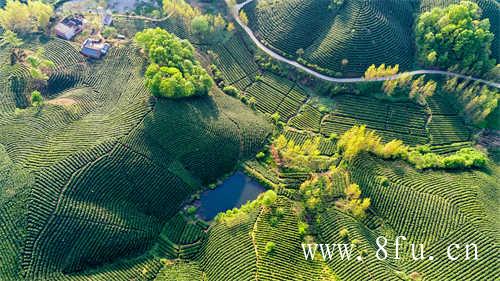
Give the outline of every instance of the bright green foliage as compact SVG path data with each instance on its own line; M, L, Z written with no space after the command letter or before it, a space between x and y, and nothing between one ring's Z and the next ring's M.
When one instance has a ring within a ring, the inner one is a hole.
M408 152L408 146L404 145L404 143L400 140L394 139L389 142L385 144L377 146L374 151L376 155L381 157L385 159L389 159L404 158Z
M268 207L268 208L272 206L275 202L277 198L277 194L272 190L270 190L266 192L262 195L262 202L263 206Z
M213 84L212 80L205 70L194 57L194 49L188 41L182 40L162 29L158 28L154 29L147 29L136 34L135 38L135 42L143 48L148 54L151 63L145 73L146 85L154 96L172 98L180 98L194 96L202 96L207 95Z
M391 66L387 66L384 64L382 64L377 67L373 64L365 71L364 78L368 80L390 76L397 74L399 71L399 65Z
M225 93L231 96L236 97L238 96L239 92L239 91L236 87L232 86L225 86L223 89L224 93Z
M349 236L349 232L347 228L342 228L339 232L339 236L343 239L347 239Z
M265 250L267 254L271 254L274 253L276 246L276 244L274 242L270 241L271 242L267 242L265 246Z
M313 176L313 178L302 183L300 187L300 190L304 204L308 211L314 213L323 208L322 203L324 197L332 196L334 188L332 181L327 175L322 175L318 176Z
M445 156L422 150L422 146L411 149L400 140L394 139L384 145L381 141L381 137L377 135L375 131L369 130L363 125L353 127L344 133L340 138L337 144L345 160L352 160L359 154L363 152L369 152L384 159L404 159L413 165L418 169L460 169L481 168L486 166L488 157L485 154L473 148L464 148L453 154Z
M45 57L45 52L44 48L38 48L35 53L30 54L26 59L26 61L29 67L32 78L36 80L43 81L47 81L49 78L50 71L55 67L55 63Z
M488 157L482 152L476 149L472 148L463 148L455 153L447 156L443 156L433 153L428 153L422 154L421 152L415 151L408 153L408 162L412 163L418 169L438 168L445 169L457 169L478 168L482 168L486 166L488 161Z
M10 30L6 30L0 37L0 47L2 47L5 45L9 45L15 48L20 46L23 44L23 40L19 38L18 37L16 33Z
M468 1L463 1L459 4L454 4L444 8L435 8L428 12L422 14L419 18L416 27L416 31L418 50L418 56L421 62L430 66L437 66L460 72L471 74L480 74L488 71L495 66L495 60L491 58L491 46L494 36L490 29L490 23L489 19L481 19L481 11L479 7L476 3Z
M196 34L200 34L203 35L208 34L208 33L210 30L210 25L208 19L205 15L199 15L192 19L191 24L191 31Z
M274 159L277 164L282 167L291 169L311 171L316 171L328 169L332 163L332 159L330 157L320 156L319 146L322 138L318 137L312 139L308 139L302 144L296 144L293 140L289 140L283 135L281 135L274 140L271 150Z
M21 33L36 32L46 28L53 13L53 7L40 1L36 1L28 0L26 4L25 4L20 1L8 0L4 8L0 10L0 25L3 29Z
M486 126L485 121L497 108L500 95L497 89L489 88L488 86L476 84L469 85L466 80L459 84L457 78L447 80L447 81L444 87L444 92L452 96L462 107L462 111L469 121L475 125L481 127Z
M39 91L33 91L31 94L31 102L33 106L38 106L42 104L43 102L43 97Z
M339 148L343 153L344 158L348 160L352 159L360 153L364 151L376 151L381 145L381 139L375 132L371 130L367 130L365 125L360 126L355 126L350 129L343 134L339 139L337 144Z

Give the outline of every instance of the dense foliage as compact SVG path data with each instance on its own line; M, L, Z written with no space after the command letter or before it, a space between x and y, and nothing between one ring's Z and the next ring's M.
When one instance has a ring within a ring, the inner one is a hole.
M275 139L271 148L271 151L275 161L277 163L282 167L298 170L315 171L328 169L332 162L332 161L329 157L321 156L319 148L320 138L318 137L311 140L307 140L302 144L295 143L294 140L289 140L283 135L281 135Z
M364 85L360 87L363 90L373 90L377 91L382 90L386 95L391 97L396 96L402 96L407 97L421 105L425 104L427 98L433 96L437 88L437 83L432 80L426 80L425 75L413 76L407 73L401 73L397 79L389 80L382 82L371 83L371 85ZM368 80L375 80L379 78L390 76L399 75L399 65L391 66L386 66L384 63L379 66L372 65L365 71L364 78Z
M428 12L422 14L419 18L416 27L416 33L418 49L418 54L420 61L426 65L443 67L455 71L471 74L480 74L490 70L495 64L495 60L491 58L491 46L494 36L490 29L490 24L489 19L481 19L482 14L479 6L475 3L468 1L463 1L459 4L454 4L444 8L435 8Z
M467 119L473 124L477 126L484 127L488 125L485 121L497 108L500 95L497 89L491 88L485 85L482 86L476 83L470 84L466 81L459 83L458 79L454 78L446 81L445 85L443 88L445 93L453 97L461 105L462 111Z
M433 153L425 146L411 148L407 146L400 140L394 139L387 143L383 144L379 135L374 131L366 129L365 125L353 127L344 133L339 139L337 144L345 160L352 160L362 152L369 152L384 159L401 159L405 160L419 169L427 169L431 168L438 169L458 169L481 168L486 166L488 159L484 153L474 148L464 148L455 153L445 156Z
M43 104L43 97L39 91L33 91L31 94L31 104L34 106L39 106Z
M163 9L166 13L175 17L183 23L186 28L190 30L192 34L204 40L212 42L217 42L225 38L227 34L234 30L234 24L227 22L221 14L216 15L207 13L206 14L202 13L200 9L193 7L184 0L163 0ZM224 32L228 30L228 33Z
M145 83L153 95L160 97L178 98L207 95L214 82L211 78L195 58L194 53L194 49L188 41L182 40L162 29L158 28L154 29L147 29L136 34L135 38L135 42L142 47L149 56L150 64L147 69L145 75L146 80Z
M366 211L369 207L371 203L370 198L361 198L361 190L358 184L353 183L348 185L344 191L346 197L336 202L336 206L348 212L354 216L354 217L362 219L366 216Z
M21 33L35 32L45 30L53 13L53 7L40 1L27 0L25 4L20 1L8 0L4 8L0 10L0 25L3 29Z

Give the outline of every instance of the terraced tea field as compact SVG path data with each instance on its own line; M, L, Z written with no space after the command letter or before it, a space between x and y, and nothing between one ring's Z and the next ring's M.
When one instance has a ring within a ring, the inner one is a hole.
M352 0L339 1L338 7L329 0L311 1L296 0L290 1L254 0L245 6L244 10L248 17L250 27L262 43L273 50L306 66L331 76L340 77L360 77L371 64L379 65L383 63L390 65L399 64L401 69L407 70L414 68L415 44L412 33L414 28L413 15L422 11L427 11L435 7L442 7L461 1L374 1ZM477 2L483 11L485 17L489 19L492 24L492 30L495 34L499 34L498 15L499 3L493 0L478 0ZM495 37L492 48L494 57L498 60L499 56L498 50L499 38Z
M322 80L290 64L282 64L262 50L231 16L235 9L204 1L187 1L204 13L218 13L236 26L233 31L225 30L219 42L196 33L193 21L177 15L154 21L137 17L116 16L113 26L127 39L114 41L108 54L99 61L82 57L77 43L39 34L27 37L22 48L33 50L43 46L46 58L55 64L45 85L40 86L44 104L35 107L30 99L35 84L28 64L11 64L12 47L0 44L0 281L124 281L128 280L147 281L268 281L409 280L414 281L499 280L500 271L497 265L499 167L493 155L499 144L483 137L483 129L471 124L455 102L441 93L444 76L429 75L439 83L435 93L420 103L408 97L389 97L359 79L346 84ZM247 3L244 7L251 28L260 41L274 52L332 77L360 77L370 64L399 64L402 70L415 68L414 18L421 12L459 2L454 0L422 1L236 0L236 4ZM144 82L149 59L130 38L143 29L157 26L194 43L195 57L216 81L208 95L174 99L152 96ZM208 222L199 217L202 192L211 192L238 170L246 173L259 188L269 190L237 209L227 209ZM342 134L359 124L376 133L384 144L398 138L408 147L405 155L384 159L373 150L365 149L349 160L342 144ZM489 156L482 168L419 168L408 159L420 153L422 162L456 156L456 151L475 147ZM334 253L331 259L322 259L319 249L313 260L305 258L301 243L353 243L353 258L346 259ZM477 244L479 259L464 259L463 247L454 252L461 257L454 262L447 257L447 246L454 243ZM477 0L497 35L499 4L493 0ZM282 134L288 149L301 156L300 169L290 166L275 142ZM413 260L410 243L421 244L434 259ZM377 259L377 237L388 237L389 259ZM397 248L402 259L392 259L396 250L395 240L401 234L408 239ZM355 210L366 197L371 200L362 217ZM300 150L313 142L314 162ZM498 36L493 43L493 55L498 57ZM324 179L312 190L306 189L318 178ZM497 81L483 76L492 90ZM358 184L360 195L351 189ZM328 161L328 166L320 167L321 161Z
M2 182L16 184L2 191L2 218L6 219L1 232L14 238L1 243L12 251L1 255L12 262L10 270L1 270L1 280L16 280L22 271L28 279L58 276L62 272L75 272L97 264L144 252L155 243L163 223L176 214L184 200L206 183L214 181L218 176L233 169L239 158L253 155L262 144L269 128L264 121L238 102L215 91L212 96L190 102L158 100L151 99L141 80L142 59L131 46L116 48L101 62L87 62L71 44L54 39L43 45L48 51L47 56L56 63L55 71L50 77L45 95L48 101L42 108L27 108L14 115L15 110L22 106L16 97L26 98L26 91L15 83L17 77L26 79L22 72L12 72L1 81L3 101L0 140L4 162L11 167ZM177 243L190 243L191 238L173 239ZM102 280L113 278L103 273ZM26 189L15 193L22 185ZM71 103L57 102L63 99Z

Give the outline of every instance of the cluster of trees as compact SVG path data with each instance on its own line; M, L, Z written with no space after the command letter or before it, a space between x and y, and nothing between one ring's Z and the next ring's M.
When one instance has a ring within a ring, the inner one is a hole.
M357 156L359 153L368 152L384 159L401 159L405 160L419 169L457 169L482 168L486 166L488 158L483 152L473 148L464 148L450 155L445 156L434 153L433 154L427 146L422 146L414 148L407 146L400 140L395 139L385 144L381 142L381 137L371 130L367 130L365 125L353 127L344 133L338 140L337 145L345 160L350 160Z
M55 66L54 62L53 62L45 57L45 52L44 48L40 47L34 52L27 55L26 59L26 63L29 68L31 76L34 80L42 84L44 84L49 78L51 71Z
M407 73L401 73L399 78L382 82L374 82L370 85L365 86L365 88L374 91L378 91L382 90L384 94L390 97L399 96L406 96L410 99L422 105L426 104L426 99L431 96L434 95L437 89L437 83L432 80L426 80L425 75L413 76ZM399 65L391 66L386 66L384 63L379 66L371 65L365 72L364 78L370 80L390 76L397 75L399 71Z
M334 190L332 181L326 173L321 175L313 175L311 179L303 182L300 186L300 190L303 201L306 209L309 213L315 214L324 207L323 205L324 200L322 199L332 196Z
M375 131L367 129L365 125L354 126L341 135L337 143L338 148L342 154L344 159L351 160L359 154L363 152L371 152L385 159L393 159L400 158L408 152L408 147L404 145L401 140L393 140L385 144L382 143L381 137L377 135Z
M371 66L367 68L364 74L364 78L367 80L373 80L377 78L381 78L398 74L399 70L399 65L392 66L388 65L382 64L377 67L373 64Z
M239 219L246 218L250 212L254 211L256 207L262 206L266 208L271 209L275 203L278 197L275 191L271 190L267 190L267 191L261 194L256 200L250 201L243 205L238 208L234 208L225 212L218 213L214 220L217 222L224 222L230 224L238 221Z
M55 66L54 62L46 58L44 54L45 50L41 47L34 52L29 50L25 50L20 47L24 44L23 40L18 37L16 33L10 30L6 30L0 37L0 47L7 46L11 47L11 57L10 62L12 66L18 63L25 64L28 68L32 79L30 87L33 89L39 89L45 86L52 70ZM42 101L39 98L39 93L37 90L33 92L31 99L33 105L40 105Z
M424 149L421 148L410 151L405 158L408 162L412 164L418 169L450 169L454 170L459 169L478 168L482 168L486 166L489 158L482 152L473 148L464 148L452 154L445 156L440 155L430 152L424 146Z
M194 48L188 41L180 39L174 35L160 28L146 29L136 34L134 41L148 54L150 62L145 74L145 83L154 96L172 98L178 98L207 95L214 82L206 71L195 58L194 53Z
M437 83L432 80L425 81L425 75L421 75L416 78L406 73L403 73L402 76L397 79L392 80L384 81L382 87L383 92L388 96L403 96L407 95L410 99L415 101L421 105L426 105L426 99L434 95L436 91L437 87Z
M346 187L344 191L345 197L340 200L336 201L336 206L341 209L349 213L355 217L359 219L363 219L366 215L366 211L369 207L371 203L370 198L361 198L361 190L358 184L352 183Z
M53 9L51 5L43 3L42 1L36 1L32 0L22 1L8 0L3 9L0 9L0 26L5 30L9 30L21 34L46 30L53 14Z
M435 8L428 12L424 13L419 17L416 27L416 37L419 59L424 65L441 67L446 68L452 71L477 75L482 74L492 69L495 65L495 60L491 58L491 46L495 35L490 30L490 24L489 19L481 19L481 11L479 7L476 3L469 1L463 1L458 4L453 4L445 8Z
M470 83L466 81L459 83L458 78L448 79L443 88L444 93L448 94L458 101L467 120L473 124L480 127L484 127L488 126L487 119L497 108L500 95L497 89L492 89L485 85L482 86L477 83Z
M328 169L333 164L333 159L330 157L322 156L320 153L319 146L321 139L320 137L306 140L303 144L296 144L293 140L289 140L283 135L281 135L275 139L271 147L271 154L279 167L295 170L314 172Z
M190 4L183 0L163 0L163 8L166 13L175 15L178 19L182 21L185 26L189 28L194 35L200 37L201 39L213 41L219 41L223 39L235 29L234 23L230 22L228 23L221 14L214 15L210 14L204 14L198 9L191 6Z

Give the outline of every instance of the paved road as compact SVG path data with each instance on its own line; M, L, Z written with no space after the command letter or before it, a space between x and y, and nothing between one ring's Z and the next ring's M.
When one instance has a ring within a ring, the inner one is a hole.
M246 5L254 1L255 0L248 0L244 2L236 5L232 9L233 16L239 24L250 37L255 44L263 51L275 59L286 63L308 73L317 78L327 81L343 83L353 83L377 81L395 80L405 74L404 73L396 74L396 75L377 78L367 80L363 77L355 78L336 78L319 73L295 61L288 59L268 48L258 40L251 29L240 20L239 15L239 11ZM411 75L430 74L435 74L461 78L480 82L493 87L500 88L500 83L489 81L482 79L460 74L447 71L437 70L416 70L407 72L406 73Z

